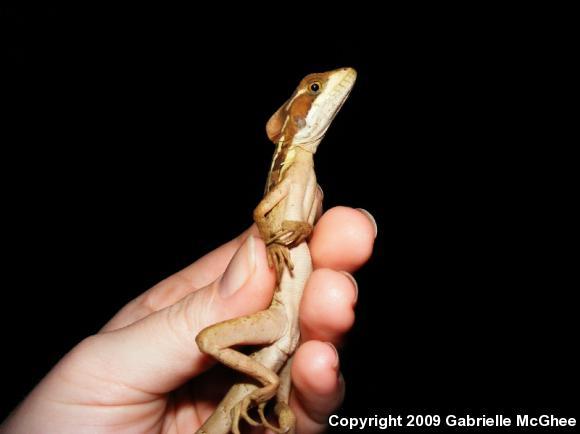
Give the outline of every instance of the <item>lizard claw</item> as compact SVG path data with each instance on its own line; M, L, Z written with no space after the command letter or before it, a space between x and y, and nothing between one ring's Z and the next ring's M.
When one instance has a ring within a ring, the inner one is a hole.
M278 434L282 434L290 432L295 426L296 419L292 411L286 403L282 402L278 402L275 407L274 411L278 418L278 427L274 426L268 421L264 412L267 404L267 402L263 402L259 404L257 410L260 418L260 422L255 421L248 413L248 409L252 407L252 400L250 396L247 396L237 405L232 410L233 414L231 430L233 434L240 434L239 425L240 420L243 419L249 424L253 426L263 426Z
M269 428L269 422L268 422L264 413L265 408L267 403L261 403L258 407L258 413L263 426L267 428Z
M239 405L241 410L241 415L244 420L249 424L253 426L257 426L261 425L261 423L256 421L248 415L248 410L251 406L251 398L247 395L240 403Z
M291 273L294 268L294 265L290 257L289 250L288 248L282 245L276 243L272 243L267 246L268 262L270 266L274 266L276 272L277 278L277 282L279 282L283 273L284 269L286 266Z
M248 397L246 397L231 409L232 415L231 432L234 434L241 434L240 429L240 422L243 418L249 425L256 426L262 425L249 416L248 410L251 406L251 399Z
M239 404L235 406L231 409L232 415L232 419L231 430L233 434L240 434L239 424L240 422L240 406Z
M309 223L300 221L285 220L283 221L279 230L272 234L267 243L278 243L290 248L296 246L305 240L311 234L313 227Z
M262 424L265 428L269 429L279 434L283 434L288 432L294 428L296 420L294 415L292 411L289 407L285 402L278 402L275 407L274 411L278 418L278 427L272 425L267 419L264 413L265 408L267 403L261 403L258 407L258 411Z
M294 265L290 257L289 249L296 246L305 241L312 231L313 227L307 222L286 220L282 222L280 229L275 232L267 239L266 244L268 248L268 263L270 267L275 267L277 275L277 281L279 283L285 267L292 273Z

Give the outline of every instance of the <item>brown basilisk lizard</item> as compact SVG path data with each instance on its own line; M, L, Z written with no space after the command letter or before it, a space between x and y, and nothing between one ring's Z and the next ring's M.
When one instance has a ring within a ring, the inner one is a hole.
M201 331L196 339L200 350L212 356L224 364L247 375L250 379L235 384L197 433L202 434L239 434L239 424L242 418L252 425L262 425L278 433L294 432L295 418L288 404L291 385L290 373L291 359L299 340L298 310L304 287L312 271L312 265L309 250L305 241L310 234L316 219L321 213L321 195L318 190L313 164L313 155L331 123L350 93L356 78L356 71L351 68L341 68L330 72L310 74L303 79L291 97L269 120L266 127L268 137L277 145L269 174L264 197L254 211L254 219L266 244L269 264L276 268L277 288L269 308L255 314L218 323ZM276 397L274 411L278 419L278 426L273 426L265 416L264 409L269 400ZM264 345L261 349L247 355L235 349L236 345ZM256 405L260 421L256 421L248 415L248 409Z

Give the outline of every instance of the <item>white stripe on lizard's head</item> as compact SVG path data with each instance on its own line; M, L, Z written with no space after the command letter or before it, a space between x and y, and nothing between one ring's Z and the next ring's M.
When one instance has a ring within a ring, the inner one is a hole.
M266 127L269 138L277 143L283 134L287 144L291 146L298 146L314 153L316 149L334 118L347 98L354 84L356 77L356 71L352 68L342 68L327 72L310 74L303 79L291 97L270 119Z
M307 113L302 127L298 129L294 137L293 144L301 147L309 151L314 153L316 149L334 118L346 100L353 86L356 79L356 71L351 68L341 68L321 75L326 79L318 81L316 75L307 85L312 93L312 85L320 87L316 93L310 108Z

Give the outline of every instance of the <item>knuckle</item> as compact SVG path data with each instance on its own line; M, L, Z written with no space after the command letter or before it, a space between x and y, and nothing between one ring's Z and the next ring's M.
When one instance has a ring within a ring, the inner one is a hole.
M207 338L202 329L197 311L197 303L195 303L192 296L188 296L165 311L165 322L171 336L181 348L190 348L194 341L199 345L207 346Z

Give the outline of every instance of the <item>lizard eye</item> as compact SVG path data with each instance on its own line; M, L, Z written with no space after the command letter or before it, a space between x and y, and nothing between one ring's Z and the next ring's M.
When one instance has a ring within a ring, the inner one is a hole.
M309 85L309 89L311 93L315 94L319 92L321 88L321 83L317 81L315 81Z

